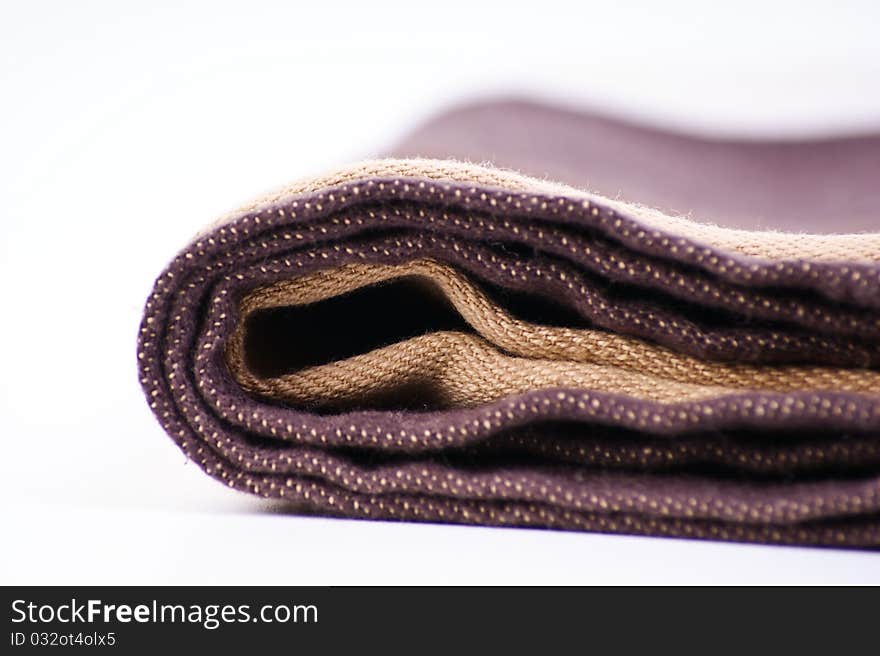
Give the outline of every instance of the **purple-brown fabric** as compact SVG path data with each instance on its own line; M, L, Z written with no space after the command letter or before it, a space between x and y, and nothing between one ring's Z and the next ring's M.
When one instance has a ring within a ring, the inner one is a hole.
M548 178L590 190L611 198L619 198L735 228L817 232L821 233L877 231L880 200L880 135L871 135L803 140L754 140L699 137L660 130L601 116L520 100L509 100L467 105L439 115L407 136L389 152L392 156L465 159L513 168L531 175Z
M149 403L164 429L190 458L226 486L262 496L284 498L303 510L354 517L542 527L766 542L873 547L880 546L880 392L854 393L830 389L790 392L744 390L698 401L663 403L590 389L536 389L474 407L362 406L331 411L268 400L245 391L230 372L224 355L245 294L268 284L351 263L403 263L427 257L450 265L498 294L525 293L561 305L573 321L713 362L877 368L880 363L880 263L863 260L815 262L755 260L673 234L647 230L639 218L611 205L570 196L403 175L352 180L258 205L201 236L177 255L160 276L146 306L138 343L139 374ZM624 199L709 214L707 218L742 226L752 216L762 227L779 216L778 227L791 229L802 215L808 229L879 229L877 181L868 175L880 159L880 139L864 138L780 147L763 144L713 144L533 106L503 103L443 116L395 149L395 154L467 157L590 185L599 191L636 190ZM693 180L682 187L645 174L643 156L660 168L668 162L677 180ZM809 181L813 202L805 215L799 181ZM752 169L752 163L779 151L777 165ZM761 178L745 196L736 194L753 177ZM827 207L841 207L846 210L827 223Z

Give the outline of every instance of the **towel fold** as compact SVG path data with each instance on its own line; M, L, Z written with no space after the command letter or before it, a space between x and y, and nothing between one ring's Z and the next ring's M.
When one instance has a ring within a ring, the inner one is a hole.
M140 380L157 419L188 457L225 485L261 496L286 499L304 510L341 516L541 527L750 541L868 547L880 545L880 241L878 233L826 235L752 231L706 224L498 168L433 159L386 159L367 162L288 187L231 214L197 236L164 270L147 302L138 342Z

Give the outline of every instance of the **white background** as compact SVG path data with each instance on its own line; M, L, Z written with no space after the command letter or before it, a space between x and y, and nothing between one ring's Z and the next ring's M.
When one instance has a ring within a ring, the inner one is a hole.
M526 94L710 133L795 135L880 128L880 17L876 3L738 2L723 10L707 2L505 2L493 7L475 2L229 3L22 2L3 1L0 17L0 214L3 229L0 268L0 431L2 435L0 583L268 583L291 584L426 583L880 582L880 554L549 532L299 518L218 485L186 460L155 422L141 395L135 369L135 339L143 302L162 266L201 225L258 193L299 176L374 155L432 112L460 100L503 94Z

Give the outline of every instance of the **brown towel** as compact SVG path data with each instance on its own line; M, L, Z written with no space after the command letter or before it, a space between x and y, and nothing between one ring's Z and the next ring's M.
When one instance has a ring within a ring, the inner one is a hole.
M484 160L539 176L447 159L406 158L370 161L294 185L237 210L197 236L164 270L147 302L138 348L141 382L159 422L189 456L225 485L264 496L285 498L309 510L349 516L531 526L773 542L875 546L880 544L880 234L857 231L878 228L880 140L872 137L792 144L708 142L520 103L499 103L456 111L433 121L394 150L399 155ZM593 188L592 192L545 180L546 176ZM787 232L744 230L774 225Z

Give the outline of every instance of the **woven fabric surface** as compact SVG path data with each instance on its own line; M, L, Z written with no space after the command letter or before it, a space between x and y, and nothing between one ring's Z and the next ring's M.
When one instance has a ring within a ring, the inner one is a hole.
M759 231L709 225L507 170L449 160L388 159L371 161L286 187L231 213L198 234L165 268L146 304L138 345L139 377L157 419L186 455L226 486L266 497L285 499L304 511L356 517L544 527L765 542L880 547L880 233L826 235Z

